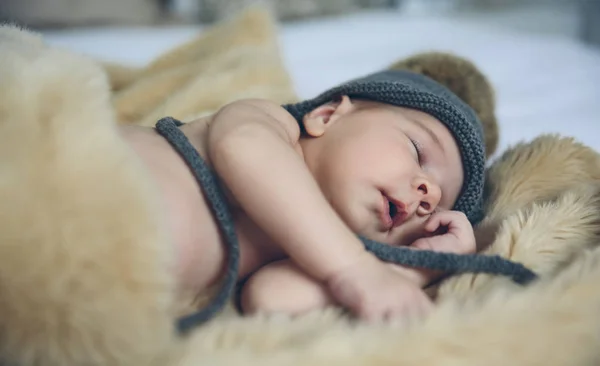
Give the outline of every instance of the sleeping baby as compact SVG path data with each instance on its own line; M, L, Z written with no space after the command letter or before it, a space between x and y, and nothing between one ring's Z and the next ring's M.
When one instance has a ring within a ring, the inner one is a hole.
M341 306L362 319L375 321L404 316L417 317L425 315L432 305L423 288L443 274L419 268L406 267L384 262L365 249L360 236L393 246L466 254L476 251L472 225L481 219L485 154L481 124L472 110L448 89L428 77L406 71L385 70L339 85L310 100L283 106L266 100L246 99L228 104L212 115L181 125L179 130L218 177L231 211L240 250L238 280L246 280L239 296L244 313L276 313L299 314L327 306ZM153 128L121 125L121 133L143 162L160 193L178 259L175 270L182 296L198 294L217 284L225 271L227 250L219 225L190 166L165 138Z

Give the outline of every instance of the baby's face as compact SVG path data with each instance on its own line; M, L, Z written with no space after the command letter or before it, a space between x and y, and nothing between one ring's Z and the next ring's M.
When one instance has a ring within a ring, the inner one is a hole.
M459 148L449 130L436 118L419 111L372 102L351 100L344 96L341 101L322 106L314 110L305 117L304 124L310 137L303 138L301 142L306 162L327 198L338 213L355 232L371 239L394 245L409 245L417 239L426 235L423 229L425 223L432 213L438 210L451 210L458 196L463 182L463 170Z

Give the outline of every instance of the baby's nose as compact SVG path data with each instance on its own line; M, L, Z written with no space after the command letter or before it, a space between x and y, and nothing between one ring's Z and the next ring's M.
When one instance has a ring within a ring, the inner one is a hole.
M440 201L441 197L441 190L439 186L427 180L423 179L417 186L417 190L419 195L419 205L417 209L417 214L422 216L430 214L434 212L438 205Z

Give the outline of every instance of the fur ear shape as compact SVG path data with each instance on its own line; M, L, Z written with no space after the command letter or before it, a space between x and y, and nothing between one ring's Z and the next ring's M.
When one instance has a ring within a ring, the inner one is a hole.
M389 68L392 69L413 71L427 76L446 86L472 108L477 114L483 125L486 148L486 157L490 157L497 149L499 133L495 113L495 94L491 84L483 73L470 61L461 57L447 53L439 52L427 52L417 54L393 63Z

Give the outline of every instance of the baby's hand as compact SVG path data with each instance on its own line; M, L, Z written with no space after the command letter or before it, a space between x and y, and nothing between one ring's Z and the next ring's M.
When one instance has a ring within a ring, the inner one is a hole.
M333 297L342 305L359 317L368 321L379 321L401 316L413 318L425 316L432 307L431 301L420 287L412 281L393 265L382 262L369 254L359 261L332 277L327 283Z
M441 252L449 252L459 254L467 254L474 253L476 249L476 242L472 226L464 213L457 211L445 211L434 213L425 224L425 230L431 233L434 233L443 228L445 232L441 234L416 240L412 245L412 247L419 249Z

